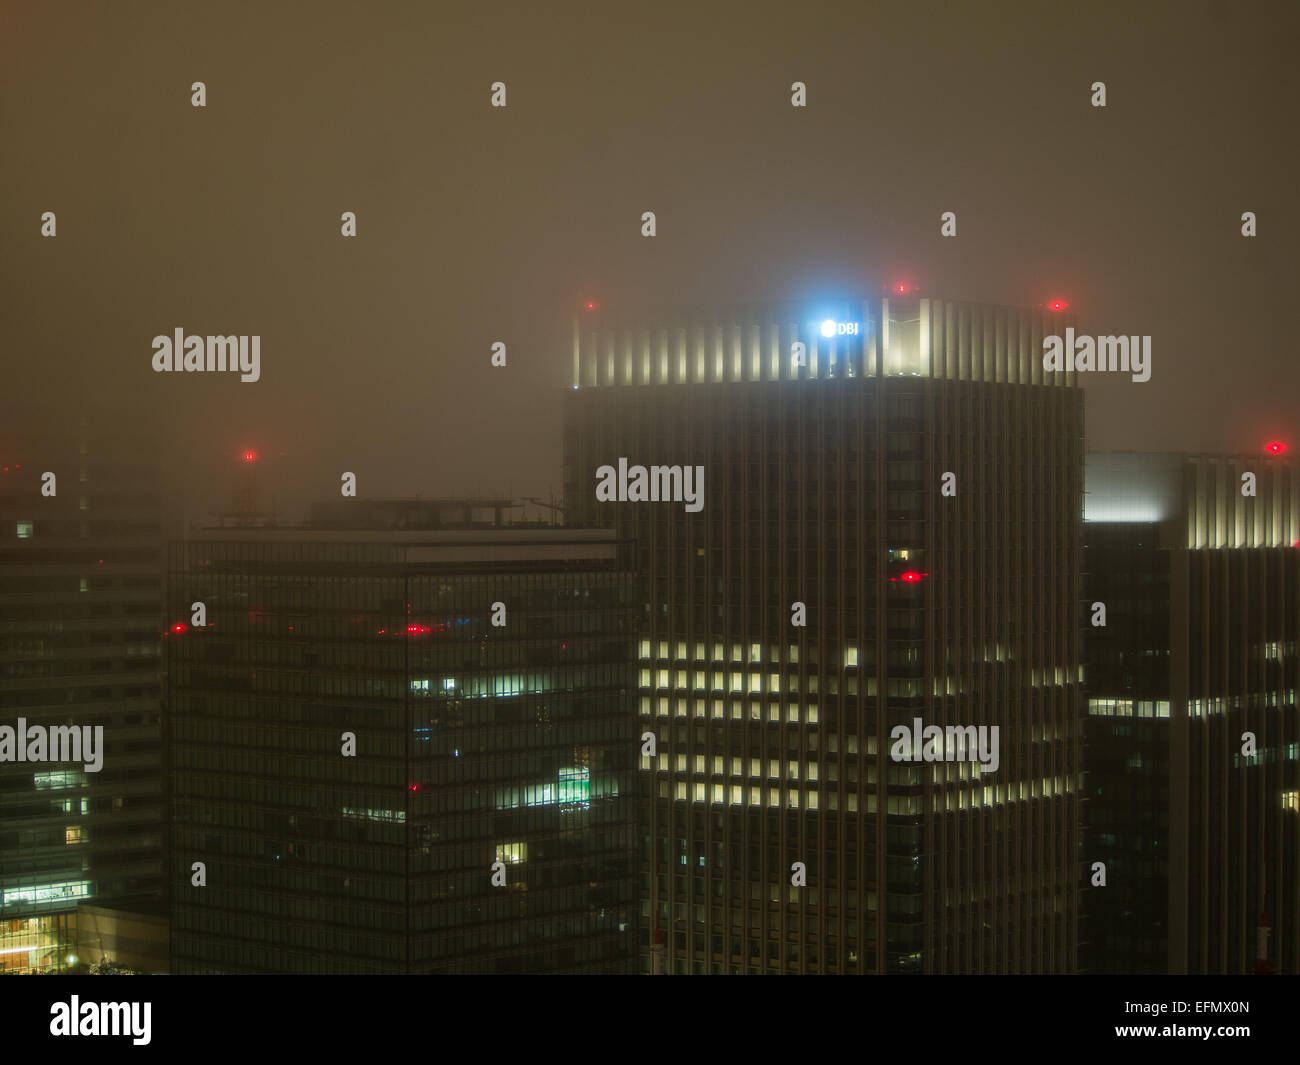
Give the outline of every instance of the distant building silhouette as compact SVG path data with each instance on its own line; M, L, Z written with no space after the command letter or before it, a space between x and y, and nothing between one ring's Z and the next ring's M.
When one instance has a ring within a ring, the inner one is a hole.
M1300 972L1300 720L1297 716L1297 641L1300 629L1300 467L1279 457L1101 453L1087 455L1085 523L1086 600L1105 605L1105 625L1088 628L1084 863L1104 862L1107 886L1088 889L1084 905L1084 967L1095 972L1250 973L1257 965L1261 922L1269 925L1268 958L1274 972ZM1243 473L1255 474L1255 495L1242 495ZM1254 736L1255 755L1243 755L1244 733Z

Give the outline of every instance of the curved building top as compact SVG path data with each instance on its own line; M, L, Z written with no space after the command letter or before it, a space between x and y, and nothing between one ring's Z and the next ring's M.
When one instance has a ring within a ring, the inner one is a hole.
M647 314L635 321L610 320L598 309L585 312L573 321L573 388L749 382L888 376L915 376L955 380L1077 387L1075 370L1045 371L1043 338L1061 334L1076 323L1072 312L1007 307L912 296L875 299L753 304Z

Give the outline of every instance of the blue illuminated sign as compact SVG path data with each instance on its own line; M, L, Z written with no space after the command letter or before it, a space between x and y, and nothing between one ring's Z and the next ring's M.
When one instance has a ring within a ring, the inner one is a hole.
M860 331L860 322L838 322L829 318L821 323L820 329L821 335L828 338L838 336L858 336Z

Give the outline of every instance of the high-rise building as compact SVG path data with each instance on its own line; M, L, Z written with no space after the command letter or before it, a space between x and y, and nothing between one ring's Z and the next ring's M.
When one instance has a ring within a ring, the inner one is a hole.
M76 432L28 445L0 465L0 973L61 972L77 967L77 904L136 905L161 901L164 892L160 637L165 519L155 447L146 435L100 431L83 419Z
M1087 702L1085 725L1085 864L1101 863L1106 882L1085 892L1083 910L1084 966L1096 972L1248 973L1262 958L1274 972L1300 972L1300 870L1300 719L1297 715L1297 642L1300 632L1300 467L1282 457L1099 453L1087 456L1085 523Z
M623 548L608 531L542 528L419 529L429 501L409 502L316 511L323 527L209 529L172 548L169 585L169 766L172 789L173 971L185 973L634 973L636 965L635 779L638 733L630 686L634 643L633 589ZM438 513L464 512L461 500Z
M638 709L641 726L656 735L657 754L643 757L643 971L674 973L940 973L1067 972L1075 970L1078 891L1079 541L1082 494L1082 396L1071 373L1044 372L1042 339L1074 324L1070 316L908 296L799 306L760 305L613 323L594 314L574 325L573 370L564 429L566 511L572 521L612 522L635 543L642 585ZM895 726L911 729L978 729L1000 746L998 760L896 760Z

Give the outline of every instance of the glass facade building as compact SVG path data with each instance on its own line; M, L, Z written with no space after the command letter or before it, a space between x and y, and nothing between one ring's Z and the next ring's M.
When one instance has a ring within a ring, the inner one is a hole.
M1300 723L1296 694L1300 621L1300 466L1278 457L1102 453L1088 455L1085 533L1088 603L1106 606L1106 624L1088 631L1085 861L1106 863L1107 885L1087 890L1084 908L1085 967L1096 972L1250 973L1262 958L1275 973L1300 972Z
M1042 337L1073 324L1070 316L908 297L873 301L725 308L622 323L591 316L574 324L572 383L565 418L565 502L570 520L611 522L635 542L642 586L637 714L658 740L655 757L643 756L643 971L655 973L940 973L1067 972L1075 970L1078 890L1079 548L1083 450L1082 396L1071 374L1043 372ZM984 773L972 761L902 762L892 758L891 730L919 719L928 725L999 729L1000 766ZM616 467L703 467L702 509L686 507L669 469L654 501L599 499L600 467Z
M172 794L172 971L192 973L614 973L635 971L635 767L639 732L630 690L635 616L625 552L609 533L592 530L352 531L241 529L204 532L201 539L173 545L170 568L168 760ZM206 624L195 626L193 604L202 602Z
M163 542L167 532L154 447L145 436L99 432L84 420L76 433L26 446L0 473L0 726L13 731L13 744L0 739L0 973L62 972L75 965L77 904L162 898L164 840L160 717ZM18 731L78 729L78 744L25 745L19 761ZM92 759L79 747L102 729Z
M1081 967L1098 974L1166 972L1168 943L1169 863L1170 586L1169 552L1160 547L1158 526L1140 523L1089 523L1085 525L1085 587L1089 619L1095 614L1091 604L1100 603L1106 608L1105 624L1088 627L1086 642L1087 714L1084 720L1084 846L1088 883L1092 881L1092 862L1105 863L1106 886L1085 888L1081 913Z

